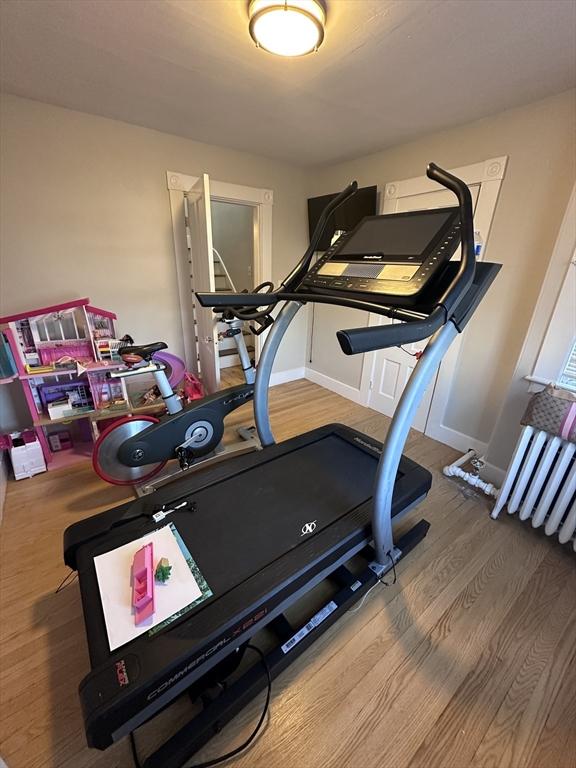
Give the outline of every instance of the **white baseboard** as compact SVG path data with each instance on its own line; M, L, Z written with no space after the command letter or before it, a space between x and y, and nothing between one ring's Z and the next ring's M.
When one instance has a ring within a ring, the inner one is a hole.
M274 386L285 383L300 379L305 378L305 367L300 367L281 371L273 372L270 379L270 386Z
M465 454L470 449L474 450L481 456L487 452L488 444L470 436L442 425L435 425L425 432L426 435Z
M305 368L305 378L348 399L361 405L367 405L366 398L360 390L330 377L311 368Z
M488 449L488 443L480 441L470 436L442 425L436 425L426 432L426 435L463 453L473 448L481 456L485 455ZM330 377L311 368L305 368L305 375L307 379L341 395L360 405L367 406L367 400L361 391L351 386ZM487 464L482 474L483 478L500 487L504 476L505 472L499 468Z

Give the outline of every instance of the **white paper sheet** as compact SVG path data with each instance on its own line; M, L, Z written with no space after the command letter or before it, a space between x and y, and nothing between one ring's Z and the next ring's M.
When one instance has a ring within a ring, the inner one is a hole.
M196 581L177 541L168 525L141 538L94 558L110 649L112 651L152 628L187 606L202 595L201 590ZM154 569L161 557L167 558L172 568L170 578L165 584L155 583L155 612L151 618L136 627L131 602L132 591L131 578L131 568L134 556L138 550L149 542L153 542L154 558Z

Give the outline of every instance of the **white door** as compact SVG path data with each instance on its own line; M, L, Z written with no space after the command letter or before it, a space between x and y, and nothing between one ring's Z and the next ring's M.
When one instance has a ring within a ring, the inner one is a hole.
M416 355L424 350L428 339L416 343L405 345L401 348L389 348L375 353L369 388L368 406L391 417L394 413L405 386L417 361ZM450 206L454 206L455 196L447 190L439 190L397 198L394 210L385 210L384 213L424 210ZM413 428L424 433L433 394L436 376L429 386L422 400L413 422ZM470 185L474 209L476 206L480 185ZM380 319L382 324L397 322L382 317L374 320L375 325ZM460 260L460 249L454 254L453 259Z
M209 178L207 174L203 174L186 194L190 241L191 278L194 291L209 292L215 291L215 279L214 272ZM195 314L198 343L197 347L200 366L200 373L205 390L209 394L218 391L220 383L220 369L218 359L218 344L216 316L211 309L202 307L195 301Z

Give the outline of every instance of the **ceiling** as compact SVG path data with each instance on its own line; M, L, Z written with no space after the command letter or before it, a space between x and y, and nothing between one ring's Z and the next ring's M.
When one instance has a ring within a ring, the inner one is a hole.
M460 124L567 89L576 84L576 3L571 0L329 0L325 43L317 53L297 59L282 59L255 48L247 29L247 0L1 0L1 88L6 92L195 139L308 166L333 162L397 144L429 132Z

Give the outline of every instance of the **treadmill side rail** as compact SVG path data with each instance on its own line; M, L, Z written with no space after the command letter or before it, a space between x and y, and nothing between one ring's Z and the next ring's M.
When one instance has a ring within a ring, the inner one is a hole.
M281 342L292 320L303 305L297 301L288 301L283 306L267 336L257 367L253 402L255 421L260 441L263 447L272 446L275 442L270 423L269 404L269 390L272 368Z
M448 348L459 333L455 326L450 320L431 339L417 363L406 386L396 409L385 439L376 476L374 499L373 528L376 562L380 567L385 567L390 559L394 546L392 530L392 504L395 480L402 453L414 416L423 396Z

